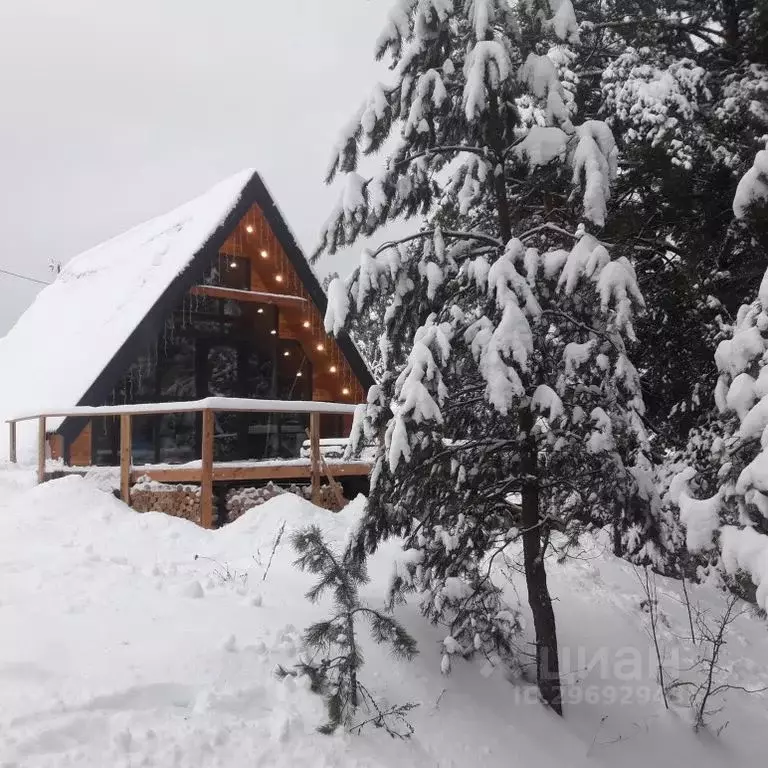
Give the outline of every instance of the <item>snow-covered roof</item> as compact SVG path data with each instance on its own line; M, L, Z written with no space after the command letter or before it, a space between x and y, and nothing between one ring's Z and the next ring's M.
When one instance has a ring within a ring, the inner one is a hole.
M6 336L0 340L0 418L4 419L18 412L76 405L177 276L181 274L237 204L255 172L248 169L216 185L206 193L164 215L157 217L79 255L68 262L52 284L44 288ZM6 455L7 448L1 440L0 456Z

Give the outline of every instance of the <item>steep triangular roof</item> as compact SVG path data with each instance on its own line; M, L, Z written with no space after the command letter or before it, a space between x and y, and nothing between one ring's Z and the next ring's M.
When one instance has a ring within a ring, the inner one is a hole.
M53 284L45 288L0 343L0 419L23 412L78 405L96 405L105 399L136 356L155 339L166 319L191 287L200 281L232 230L254 204L258 205L316 307L324 315L326 295L259 174L250 169L221 182L200 197L77 256L66 265ZM374 380L350 338L343 336L336 341L357 378L366 389Z

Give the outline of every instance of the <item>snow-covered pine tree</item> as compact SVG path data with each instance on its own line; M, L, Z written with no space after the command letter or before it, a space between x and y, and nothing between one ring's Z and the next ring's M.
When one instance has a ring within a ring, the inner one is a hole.
M768 276L766 272L754 302L741 306L728 338L720 342L715 354L719 377L714 395L718 413L705 428L692 433L687 452L690 463L671 482L670 496L679 509L689 551L701 559L720 566L726 575L735 579L732 585L748 592L755 588L754 600L768 612ZM753 228L764 228L768 219L768 151L767 147L756 155L753 165L739 182L733 204L734 214L748 231Z
M355 434L379 441L367 511L352 550L359 559L392 534L405 538L405 553L393 579L393 602L412 589L422 592L424 613L447 627L442 668L448 670L452 654L495 653L512 662L519 619L493 580L494 566L510 543L522 538L524 566L536 636L537 680L544 700L561 712L556 627L543 561L554 530L573 532L588 524L613 525L617 548L651 562L658 558L654 495L642 460L645 442L638 374L626 355L625 338L633 339L632 312L642 301L631 264L614 258L595 234L604 226L617 157L611 130L601 121L579 123L549 48L579 35L571 1L521 3L514 12L505 0L399 0L377 45L378 55L392 58L392 83L378 86L338 142L328 179L344 173L344 190L324 232L320 251L332 253L363 235L368 237L397 217L423 215L429 222L410 236L362 253L360 266L346 283L332 282L325 328L335 333L385 294L387 301L381 345L384 374L357 415ZM358 174L359 155L377 153L390 137L396 137L381 171L371 179Z
M626 256L634 265L650 309L636 325L640 342L634 359L642 374L648 417L664 447L680 447L690 427L711 408L711 393L718 375L710 353L722 337L721 328L754 293L768 253L768 231L745 228L731 213L732 192L768 134L768 6L761 0L573 0L580 22L579 39L561 45L561 77L585 117L603 118L613 130L622 157L615 191L616 205L601 237L615 246L612 254Z

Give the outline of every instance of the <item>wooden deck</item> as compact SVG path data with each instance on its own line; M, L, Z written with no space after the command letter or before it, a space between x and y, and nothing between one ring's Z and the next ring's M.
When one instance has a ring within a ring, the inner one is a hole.
M339 502L344 499L335 477L368 476L372 465L364 460L349 461L327 458L322 453L320 435L320 414L353 414L356 406L342 403L307 401L252 400L237 398L208 398L200 401L100 407L76 407L41 413L25 414L9 420L10 453L11 461L16 461L16 423L35 419L38 423L38 482L44 482L50 475L46 458L47 438L46 419L69 416L88 417L99 415L119 416L120 420L120 495L124 502L130 503L132 486L141 478L169 484L200 484L200 520L203 527L212 527L214 518L213 483L263 481L287 481L308 479L311 484L313 501L318 502L321 496L321 478L325 476ZM301 413L309 415L309 457L284 460L221 462L214 462L214 413L229 411L264 413ZM132 417L160 413L202 413L201 460L181 465L134 465L132 454Z

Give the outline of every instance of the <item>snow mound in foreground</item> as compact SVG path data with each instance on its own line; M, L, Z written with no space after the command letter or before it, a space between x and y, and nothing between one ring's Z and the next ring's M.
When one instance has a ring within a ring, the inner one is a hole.
M502 670L485 660L454 664L451 677L440 676L440 645L447 632L426 625L415 604L401 607L398 616L419 641L421 655L412 664L396 662L362 633L366 663L362 677L376 696L394 703L418 702L411 719L416 731L411 741L390 740L380 729L325 737L314 732L325 716L322 702L300 681L275 679L274 668L297 662L303 627L327 613L329 605L311 606L303 597L312 580L293 569L289 532L309 523L321 525L330 540L342 544L361 514L362 498L335 515L288 494L274 498L220 531L205 531L186 521L154 513L138 514L81 478L70 477L33 488L29 473L0 468L0 766L182 766L190 768L257 766L556 766L757 765L764 756L765 697L733 698L726 714L731 723L719 740L694 736L680 716L666 713L655 698L654 670L643 660L638 667L627 667L627 652L646 660L649 648L637 579L630 567L595 548L563 566L551 565L551 577L563 655L566 715L562 721L543 708L527 682L511 683ZM738 622L727 661L733 683L758 685L768 680L768 634L763 623L745 617ZM665 618L664 641L674 656L676 634L683 635L686 621L675 582L661 581ZM366 599L377 606L384 603L396 541L372 557ZM695 598L715 605L715 592L697 586ZM268 564L282 523L286 532ZM514 586L526 597L518 577Z

